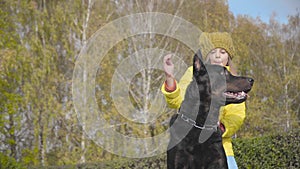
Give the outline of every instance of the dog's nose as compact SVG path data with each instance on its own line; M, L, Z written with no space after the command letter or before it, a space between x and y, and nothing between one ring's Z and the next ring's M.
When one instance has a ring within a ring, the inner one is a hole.
M250 78L248 78L249 83L250 81L251 87L253 85L254 81L254 79Z

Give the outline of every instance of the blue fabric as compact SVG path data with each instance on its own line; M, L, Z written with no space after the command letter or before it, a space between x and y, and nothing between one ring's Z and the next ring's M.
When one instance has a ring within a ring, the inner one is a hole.
M238 167L235 159L234 156L225 156L227 157L228 169L238 169Z

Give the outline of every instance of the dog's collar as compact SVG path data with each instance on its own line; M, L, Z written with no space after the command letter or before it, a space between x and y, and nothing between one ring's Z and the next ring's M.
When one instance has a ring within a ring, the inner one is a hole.
M197 125L196 121L195 121L187 116L183 114L178 112L178 113L182 120L190 124L196 128L203 130L210 130L217 131L217 129L218 125L205 125L201 126Z

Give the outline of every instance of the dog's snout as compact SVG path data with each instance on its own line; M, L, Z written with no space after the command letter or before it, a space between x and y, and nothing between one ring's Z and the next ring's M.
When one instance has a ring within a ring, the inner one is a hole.
M254 79L250 78L248 78L249 83L250 81L251 87L253 85L254 81Z

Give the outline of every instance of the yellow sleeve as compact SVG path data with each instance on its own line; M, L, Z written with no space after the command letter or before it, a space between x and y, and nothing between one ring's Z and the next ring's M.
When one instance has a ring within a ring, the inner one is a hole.
M179 109L183 100L186 90L187 86L189 85L192 80L193 74L193 68L192 66L187 69L187 70L180 80L177 86L177 80L176 83L177 87L176 87L175 91L171 92L167 92L165 89L165 84L162 85L161 90L165 97L167 103L170 108L172 108Z
M223 107L222 106L220 117L220 121L225 127L225 131L222 136L223 138L226 137L231 137L239 130L243 123L246 115L245 112L246 111L245 102L241 102L243 103L235 104L230 104Z

